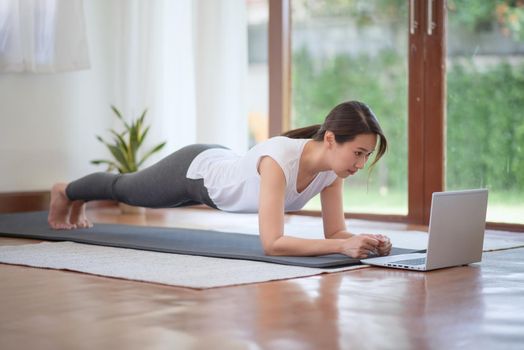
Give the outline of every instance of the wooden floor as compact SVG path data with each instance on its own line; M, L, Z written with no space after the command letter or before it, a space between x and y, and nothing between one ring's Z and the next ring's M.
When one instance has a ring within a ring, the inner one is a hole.
M295 349L524 349L524 248L484 253L483 263L425 273L376 268L370 268L340 273L281 281L203 290L196 290L99 277L80 273L40 269L0 264L0 349ZM151 212L145 218L118 215L106 209L96 209L91 214L95 221L174 226L181 220L190 220L186 211L168 210ZM38 241L0 238L0 245L26 244ZM393 225L368 222L370 229L389 228ZM523 233L497 233L502 236L517 235L524 241ZM295 220L308 220L297 216Z

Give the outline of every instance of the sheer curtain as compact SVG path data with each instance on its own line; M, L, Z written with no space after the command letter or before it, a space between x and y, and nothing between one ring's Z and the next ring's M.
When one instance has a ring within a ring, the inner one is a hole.
M86 69L90 67L86 35L82 0L0 0L0 71L7 72L25 72L48 73Z
M248 131L247 84L248 66L247 43L247 12L245 0L199 0L194 2L195 10L195 46L197 109L197 141L203 143L216 143L224 145L240 153L246 150L248 146Z
M196 138L196 105L194 83L194 61L192 35L192 0L179 0L175 1L165 0L120 0L112 2L116 7L114 13L118 13L116 26L115 63L115 76L113 89L115 93L115 104L127 118L136 118L146 107L148 111L147 122L152 125L145 148L162 140L169 143L156 158L160 158L175 149L194 142Z
M196 142L222 144L240 152L246 151L248 143L247 116L245 93L245 82L247 78L247 33L245 1L241 0L121 0L114 3L120 16L117 23L116 68L115 91L117 104L127 116L137 117L146 106L149 112L147 120L152 124L149 140L152 144L165 139L169 145L158 155L157 159L178 148Z

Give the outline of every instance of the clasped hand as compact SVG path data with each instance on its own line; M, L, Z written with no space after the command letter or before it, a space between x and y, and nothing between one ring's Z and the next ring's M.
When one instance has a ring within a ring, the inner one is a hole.
M387 255L391 252L392 245L388 237L380 234L359 234L345 240L342 253L351 257L361 259L366 258L373 253L381 256Z

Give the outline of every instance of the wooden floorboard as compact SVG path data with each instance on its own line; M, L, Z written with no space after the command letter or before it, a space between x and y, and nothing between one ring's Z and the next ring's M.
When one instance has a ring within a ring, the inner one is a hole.
M78 273L0 264L0 349L91 349L95 348L134 349L444 349L519 349L524 347L524 248L484 253L482 263L424 273L377 268L280 281L203 290L198 290L107 278ZM207 214L199 209L151 211L145 217L119 215L116 209L96 209L90 213L96 222L118 222L132 224L173 226L182 221L186 223ZM381 228L411 229L404 224L360 223L374 230ZM28 244L36 241L0 237L0 245ZM499 232L500 237L520 234ZM303 217L291 220L309 220ZM211 222L217 218L210 214Z

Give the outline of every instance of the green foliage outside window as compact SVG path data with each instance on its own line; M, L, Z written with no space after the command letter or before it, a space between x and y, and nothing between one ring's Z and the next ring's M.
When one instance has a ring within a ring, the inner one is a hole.
M524 192L524 99L522 95L524 88L524 64L513 66L503 62L480 71L471 63L454 63L448 70L447 79L448 98L447 105L447 135L448 153L447 188L465 188L473 186L489 186L492 190ZM380 185L404 191L407 175L406 163L398 160L407 158L407 136L406 123L407 83L405 62L393 52L385 51L375 57L339 55L321 66L316 66L306 49L294 53L293 68L293 115L294 127L321 123L332 107L345 100L358 99L368 103L377 116L387 136L391 146L389 154L381 161L385 164L381 170L388 174Z
M450 69L447 76L448 91L447 140L448 164L447 175L448 187L457 188L474 185L481 186L487 185L494 190L524 192L524 97L524 64L515 67L503 62L485 71L479 72L472 63L456 64Z
M446 129L446 189L490 187L490 204L488 215L491 220L524 223L522 216L524 192L524 63L521 46L524 42L524 2L512 0L447 0L447 31L448 35ZM376 212L375 203L384 203L383 212L400 213L404 210L407 190L407 63L406 52L397 43L393 50L384 50L375 55L359 55L339 52L328 58L321 52L311 52L304 48L293 49L292 75L293 85L292 127L321 123L332 107L345 100L360 100L369 104L377 116L389 140L390 150L380 162L369 180L364 176L353 177L346 189L347 203L353 203L358 211L368 204L364 211ZM343 23L342 18L346 18L358 28L387 26L392 38L400 38L406 32L409 0L327 0L321 1L293 0L294 31L306 28L316 20L325 23L330 19ZM503 37L505 42L486 43Z
M382 176L377 176L381 182L376 185L390 187L400 190L406 190L407 178L407 161L398 161L402 159L407 159L407 125L405 112L407 108L407 94L406 63L402 58L392 51L385 51L374 57L364 55L357 57L353 57L346 55L338 55L321 67L315 65L308 51L301 50L293 54L292 76L293 80L293 128L312 124L321 123L332 108L339 103L348 100L359 100L368 104L376 115L392 147L390 151L391 155L385 157L378 165L377 173L387 173L387 179Z

